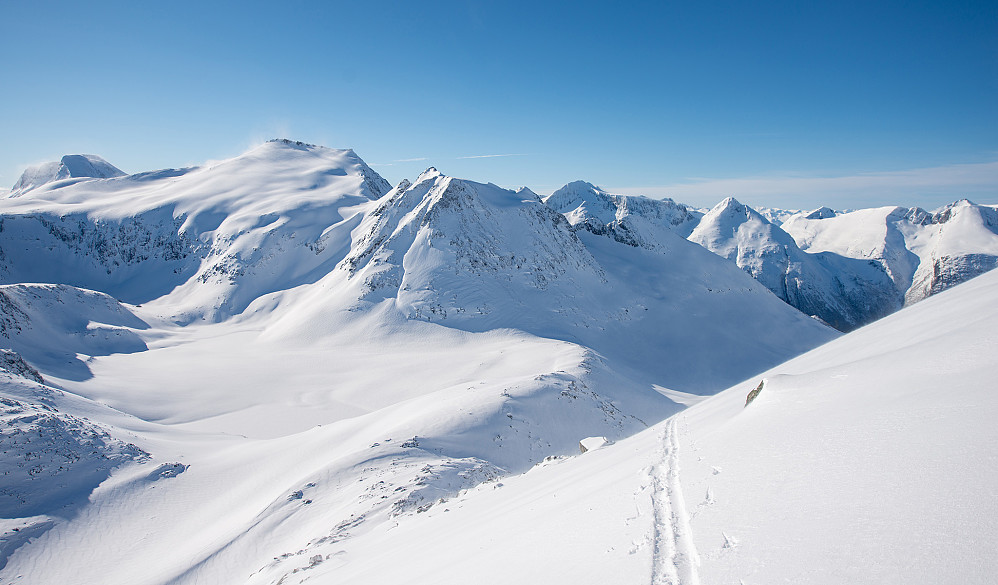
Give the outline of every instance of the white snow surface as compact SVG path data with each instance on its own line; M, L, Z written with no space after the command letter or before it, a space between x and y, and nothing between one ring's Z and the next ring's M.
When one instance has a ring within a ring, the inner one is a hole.
M639 434L582 456L544 461L526 474L476 488L418 515L401 517L395 524L330 547L317 563L301 555L301 570L284 583L314 582L501 583L860 583L993 583L998 564L992 548L998 537L998 463L994 374L998 365L998 272L989 273L838 339L708 399ZM747 407L745 396L763 380L763 389Z
M360 551L466 493L500 492L503 481L534 468L558 467L588 436L617 441L655 424L705 395L836 337L836 332L785 305L735 266L683 238L681 233L634 211L652 204L623 205L644 244L576 228L533 194L445 176L433 169L392 189L354 153L283 140L271 142L233 159L191 168L42 186L1 202L0 401L6 406L3 463L13 474L0 485L6 504L0 539L0 581L15 583L292 583L314 575L322 581L355 578L345 547ZM608 446L586 455L598 460ZM364 552L362 564L381 557Z

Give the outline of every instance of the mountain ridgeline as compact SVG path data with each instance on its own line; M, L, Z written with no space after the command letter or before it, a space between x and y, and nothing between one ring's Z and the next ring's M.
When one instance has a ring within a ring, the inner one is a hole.
M67 155L60 161L26 170L0 209L0 283L45 282L99 290L129 303L169 302L172 319L182 323L203 319L218 322L239 314L265 295L329 279L336 269L345 272L358 302L390 298L409 318L444 320L470 330L509 326L580 341L581 330L636 319L630 311L656 292L642 288L614 262L597 257L608 246L600 238L641 251L628 256L641 271L684 271L682 277L712 291L731 289L730 274L703 256L695 257L676 240L684 238L732 262L784 302L845 332L998 266L998 210L963 200L932 213L916 208L879 208L840 214L826 207L805 214L766 210L767 217L729 197L706 214L674 201L610 194L587 182L573 182L542 199L526 188L516 192L444 176L434 169L393 188L352 152L277 139L233 159L208 166L127 175L95 155ZM551 310L562 317L548 320Z

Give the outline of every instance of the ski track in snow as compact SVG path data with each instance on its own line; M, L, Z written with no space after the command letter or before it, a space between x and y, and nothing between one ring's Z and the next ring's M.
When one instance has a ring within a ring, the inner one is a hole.
M654 550L652 572L652 585L700 585L698 569L701 562L693 541L689 519L679 477L678 442L676 417L667 423L662 442L664 446L661 462L652 469L654 522Z

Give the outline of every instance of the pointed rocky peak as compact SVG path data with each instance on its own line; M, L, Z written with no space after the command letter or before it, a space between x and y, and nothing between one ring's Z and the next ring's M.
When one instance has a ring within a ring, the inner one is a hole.
M400 193L404 192L410 188L412 184L408 179L403 179L393 188L393 192Z
M732 197L727 197L719 203L704 216L687 239L693 241L722 256L731 258L741 249L764 248L775 244L796 248L792 238L781 228L751 207L741 203Z
M711 213L715 212L720 213L726 212L739 213L743 212L745 206L741 204L738 200L731 196L725 198L711 209Z
M766 225L773 224L768 219L751 207L741 203L733 197L729 196L720 202L705 215L701 221L701 225L718 222L727 223L734 222L738 223L751 220L756 220Z
M125 176L125 173L99 156L88 154L64 155L60 161L50 162L27 168L13 187L14 195L26 192L52 182L74 178L94 178L101 179Z
M431 166L421 173L417 178L414 183L417 184L427 180L431 180L435 179L439 177L443 177L444 175L434 167Z

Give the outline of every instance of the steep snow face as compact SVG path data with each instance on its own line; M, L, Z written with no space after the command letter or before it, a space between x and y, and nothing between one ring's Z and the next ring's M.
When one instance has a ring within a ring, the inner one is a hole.
M877 265L827 253L814 255L803 252L789 235L753 209L729 197L713 208L689 236L690 240L733 262L786 302L807 314L816 316L844 332L891 313L901 307L901 301L886 273Z
M810 252L829 252L853 258L871 259L881 264L890 275L899 294L910 304L998 266L998 215L992 207L975 205L965 199L930 213L918 208L889 207L856 211L821 220L795 217L784 226L802 248Z
M63 283L104 291L130 303L143 303L165 296L161 313L184 323L202 317L217 321L242 311L252 300L264 294L313 282L328 272L348 253L351 230L359 223L364 207L391 187L351 151L330 149L281 140L269 142L236 158L197 168L159 171L51 188L45 186L0 203L2 218L0 276L2 282L40 282Z
M97 155L67 155L57 162L49 162L26 169L13 187L12 195L17 196L42 186L57 183L54 188L74 183L65 179L82 179L93 178L104 179L125 176L124 172Z
M661 229L669 229L686 237L701 218L700 213L687 206L676 203L669 199L658 200L641 197L610 194L591 184L583 181L578 181L567 184L543 200L547 205L565 216L574 228L587 230L597 235L607 235L623 243L650 248L656 247Z

